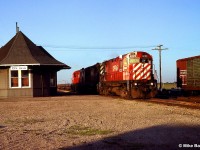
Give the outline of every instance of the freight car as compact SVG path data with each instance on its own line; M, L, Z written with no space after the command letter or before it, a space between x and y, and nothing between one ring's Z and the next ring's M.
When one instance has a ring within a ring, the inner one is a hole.
M73 73L72 81L72 85L71 87L72 91L76 92L80 94L98 94L97 87L97 86L99 82L99 63L98 63L94 65L86 68L82 68L81 70L78 70Z
M177 67L177 87L181 88L182 90L188 94L200 94L200 56L193 56L195 57L190 57L182 59L180 59L176 61Z
M76 71L73 74L72 84L75 90L80 93L86 91L88 94L90 90L92 92L97 92L102 95L118 95L122 97L129 98L150 98L155 96L157 91L157 81L154 77L153 70L153 60L152 56L145 52L137 51L139 52L131 52L127 54L111 59L87 68ZM81 75L77 76L77 74L79 71ZM85 72L88 70L87 75Z

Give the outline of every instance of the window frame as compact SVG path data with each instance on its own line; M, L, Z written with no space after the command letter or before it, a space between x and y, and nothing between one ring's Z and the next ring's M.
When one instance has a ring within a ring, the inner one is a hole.
M50 87L56 87L57 85L57 73L55 72L51 72L50 74ZM53 82L51 82L52 79L53 79ZM55 84L52 84L53 83ZM52 78L52 77L53 77L53 78Z
M24 88L31 86L30 85L30 71L28 70L21 70L21 87ZM23 79L27 79L28 77L28 86L23 86ZM27 71L28 75L24 77L22 73L22 71Z
M13 89L17 88L15 89L19 88L17 89L22 88L31 88L31 75L30 70L13 70L9 69L9 88ZM29 85L27 86L22 86L22 71L28 71L28 81ZM18 86L14 86L13 88L12 83L12 79L11 72L14 71L18 71L18 77L15 77L19 79L17 80L18 82Z

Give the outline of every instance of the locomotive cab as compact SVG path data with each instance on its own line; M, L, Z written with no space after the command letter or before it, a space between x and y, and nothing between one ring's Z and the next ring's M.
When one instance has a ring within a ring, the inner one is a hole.
M153 71L153 66L152 62L153 62L152 56L147 53L143 52L132 52L131 54L130 52L129 59L130 57L129 63L130 71L129 69L130 76L129 82L130 85L127 90L130 92L128 93L131 98L147 98L154 97L156 93L157 89L157 82L154 78Z

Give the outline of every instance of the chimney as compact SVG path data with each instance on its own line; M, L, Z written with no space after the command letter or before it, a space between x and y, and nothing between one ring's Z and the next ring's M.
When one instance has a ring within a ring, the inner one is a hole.
M19 31L19 28L16 21L16 33L20 32Z

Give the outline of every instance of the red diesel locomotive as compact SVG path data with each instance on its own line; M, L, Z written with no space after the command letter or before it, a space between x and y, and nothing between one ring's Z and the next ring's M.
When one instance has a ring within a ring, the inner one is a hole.
M145 52L137 51L139 52L131 52L127 54L102 62L84 69L84 68L80 70L73 73L72 85L72 89L77 92L82 93L87 92L85 93L90 93L89 91L98 93L102 95L118 95L122 97L129 98L149 98L154 97L157 91L157 81L154 77L153 70L153 60L152 56ZM86 74L86 70L88 73Z

